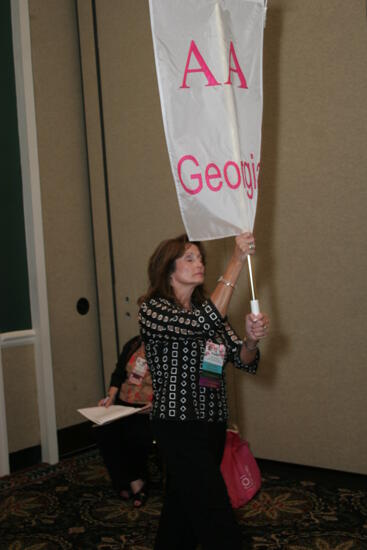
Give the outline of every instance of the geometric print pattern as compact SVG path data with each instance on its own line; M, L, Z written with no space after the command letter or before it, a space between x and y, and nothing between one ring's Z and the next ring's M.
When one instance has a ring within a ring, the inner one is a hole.
M205 345L208 340L225 346L226 352L225 363L231 362L239 369L255 374L258 366L259 351L251 364L241 363L240 353L243 342L234 331L227 320L223 319L211 301L207 300L200 305L193 305L190 311L185 310L168 300L161 298L153 298L141 305L139 313L140 330L144 342L146 358L152 376L153 386L153 404L151 417L166 420L201 420L209 422L226 422L228 414L224 373L219 388L199 386L200 367L204 356Z

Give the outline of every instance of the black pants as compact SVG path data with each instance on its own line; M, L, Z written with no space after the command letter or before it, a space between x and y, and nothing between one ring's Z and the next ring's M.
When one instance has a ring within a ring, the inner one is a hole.
M152 439L150 419L148 414L140 414L138 413L113 422L104 426L100 426L94 429L97 444L105 464L110 476L113 487L118 491L130 488L130 482L137 479L147 479L147 461L149 453L151 449Z
M194 550L200 542L202 550L242 550L240 529L236 522L223 479L220 470L220 465L224 447L226 425L202 422L182 422L153 420L153 432L158 444L166 470L166 489L159 527L154 550Z

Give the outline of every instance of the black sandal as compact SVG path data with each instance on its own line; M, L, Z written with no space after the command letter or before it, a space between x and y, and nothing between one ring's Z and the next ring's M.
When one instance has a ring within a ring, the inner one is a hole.
M145 505L146 502L148 498L148 495L146 490L144 486L141 490L136 493L132 495L133 505L135 508L139 508Z

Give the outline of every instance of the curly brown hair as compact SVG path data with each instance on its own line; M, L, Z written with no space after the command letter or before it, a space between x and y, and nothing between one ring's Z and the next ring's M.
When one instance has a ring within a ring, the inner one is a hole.
M180 236L162 241L156 249L149 260L148 267L149 287L146 293L139 298L138 303L139 304L152 298L164 298L177 303L177 299L170 283L170 277L176 268L176 260L183 256L188 246L193 245L197 246L202 257L203 264L205 265L205 250L203 246L200 242L190 242L186 234ZM206 296L203 283L195 288L192 297L193 303L200 304L205 300Z

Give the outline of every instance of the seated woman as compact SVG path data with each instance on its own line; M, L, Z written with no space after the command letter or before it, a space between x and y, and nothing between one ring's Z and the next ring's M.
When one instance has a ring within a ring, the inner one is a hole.
M125 501L132 497L134 507L141 507L147 500L147 462L152 443L152 439L148 407L141 412L125 417L106 425L97 427L95 431L99 449L110 476L112 484ZM114 371L111 376L110 385L107 396L99 401L98 405L108 407L113 404L132 406L140 408L152 402L152 379L145 358L144 348L140 336L136 336L125 344L120 355Z

